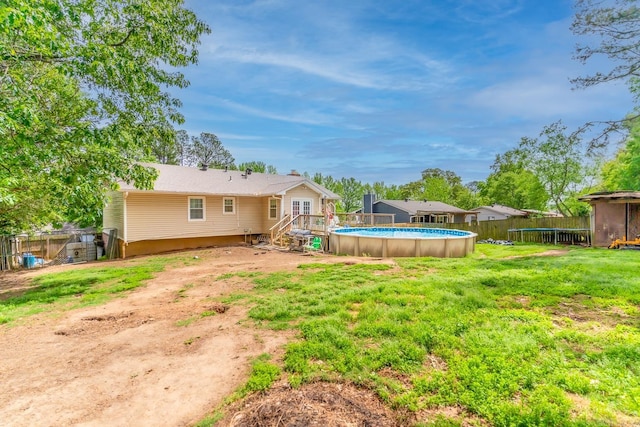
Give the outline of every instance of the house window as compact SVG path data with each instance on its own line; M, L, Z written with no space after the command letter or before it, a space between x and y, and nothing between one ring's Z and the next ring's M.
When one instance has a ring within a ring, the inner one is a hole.
M448 223L448 215L438 215L436 218L436 222L439 223Z
M188 217L189 221L205 221L205 199L200 197L189 197L189 204Z
M278 215L278 199L272 199L274 198L270 199L269 200L269 219L277 219Z
M235 214L235 198L223 198L223 214Z

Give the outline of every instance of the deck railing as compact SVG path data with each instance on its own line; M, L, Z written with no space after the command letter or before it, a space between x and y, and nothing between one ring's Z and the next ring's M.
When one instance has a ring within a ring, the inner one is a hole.
M270 244L274 245L279 242L280 246L284 245L283 244L283 237L292 227L291 225L293 221L288 213L279 221L269 229L270 233Z

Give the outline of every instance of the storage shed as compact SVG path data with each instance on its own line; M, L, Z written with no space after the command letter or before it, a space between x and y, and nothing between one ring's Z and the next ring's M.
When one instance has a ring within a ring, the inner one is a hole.
M636 191L615 191L613 192L603 192L593 193L582 197L578 200L588 202L592 207L591 220L592 246L608 247L615 239L623 239L634 240L640 233L640 192Z

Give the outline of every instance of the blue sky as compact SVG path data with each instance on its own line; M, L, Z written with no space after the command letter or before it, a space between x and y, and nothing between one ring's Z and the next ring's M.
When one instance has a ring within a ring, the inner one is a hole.
M191 86L175 93L182 101L186 123L181 127L194 136L202 131L215 133L239 163L255 160L276 166L278 172L318 172L338 178L351 176L365 183L403 184L420 178L420 171L431 167L454 171L466 182L486 179L496 155L515 147L523 136L536 137L544 126L560 119L572 130L589 120L619 119L632 109L631 97L623 84L611 84L584 90L573 90L568 79L600 69L606 71L606 62L583 65L571 58L578 39L569 30L573 15L572 0L327 0L307 1L285 0L187 0L186 5L213 29L202 41L199 64L183 70Z

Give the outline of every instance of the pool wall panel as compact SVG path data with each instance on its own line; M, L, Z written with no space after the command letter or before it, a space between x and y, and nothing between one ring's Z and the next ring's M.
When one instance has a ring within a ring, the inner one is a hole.
M341 255L348 255L378 257L463 257L475 251L475 244L476 234L472 233L459 236L413 238L395 238L371 236L361 236L354 232L348 233L331 233L330 238L330 244L331 252Z

